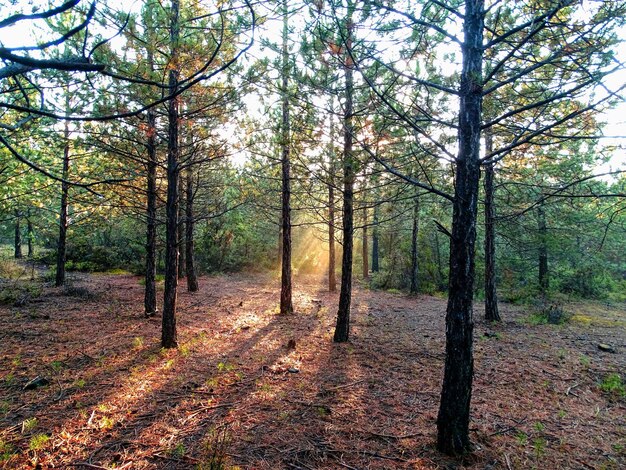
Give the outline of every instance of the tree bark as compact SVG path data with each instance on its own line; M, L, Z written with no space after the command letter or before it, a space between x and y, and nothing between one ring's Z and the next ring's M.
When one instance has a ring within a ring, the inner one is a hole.
M185 245L186 237L185 233L186 215L185 205L183 204L185 191L185 187L181 173L179 172L179 181L178 183L179 187L178 218L178 223L177 230L179 258L178 263L178 278L181 279L185 277L186 273L186 250Z
M549 274L548 259L547 236L547 227L544 207L543 194L537 208L538 230L539 238L538 261L539 262L538 281L541 294L545 296L549 288Z
M147 149L147 200L146 213L147 217L146 234L146 258L145 277L144 310L146 317L155 316L157 312L156 283L156 272L157 260L156 256L157 230L157 169L158 163L157 159L156 138L156 113L154 108L150 108L147 113L148 132L146 145ZM148 58L151 68L153 63L152 50L148 47Z
M411 271L410 294L418 294L419 278L418 248L419 222L419 217L420 205L419 196L416 195L414 199L412 226L411 249Z
M187 285L188 292L197 292L199 288L198 283L194 257L195 256L194 239L194 198L193 171L191 165L186 172L186 183L185 187L186 193L186 199L185 212L186 216L185 233L185 246L186 254L185 259L186 263Z
M379 272L380 268L379 267L379 218L378 216L379 208L377 204L374 208L373 224L372 245L372 272Z
M21 215L20 211L16 209L14 213L15 217L14 248L14 258L19 259L23 258L22 248L21 227L20 223Z
M291 254L292 250L291 229L291 214L290 199L291 195L290 162L290 117L289 113L288 78L289 71L288 32L288 0L283 0L283 5L282 66L282 84L281 88L282 100L282 114L281 137L282 157L281 161L282 177L282 239L281 282L280 313L285 314L293 313L292 290Z
M355 164L353 152L353 90L354 86L353 79L353 67L346 55L345 74L345 105L343 122L344 126L343 175L343 246L341 284L336 326L334 336L334 342L345 342L349 339L352 272L353 256L353 198L355 174ZM352 18L353 5L349 3L346 24L346 47L349 51L352 46L352 33L353 29Z
M336 165L335 142L334 98L331 94L330 105L331 112L330 115L330 131L328 185L328 227L329 249L328 278L328 286L330 292L336 292L337 285L336 278L336 261L335 238L335 177Z
M27 218L27 236L28 254L28 258L32 258L34 255L34 234L33 225L32 223L30 211L29 212Z
M161 343L163 348L172 348L177 347L176 312L177 302L178 270L178 242L179 166L179 97L173 97L168 104L168 146L167 175L166 230L165 281L164 303L162 321L162 336ZM178 58L179 26L179 0L172 0L171 5L170 31L171 49L168 90L171 95L175 94L178 88L179 70Z
M455 188L450 254L449 294L446 318L446 356L440 405L437 422L438 430L437 446L441 452L451 455L461 455L470 449L469 430L470 408L473 374L473 310L474 256L476 233L477 203L480 173L480 147L482 91L482 75L484 11L484 0L468 0L465 4L464 26L463 63L459 93L460 102L459 117L459 150L456 163Z
M69 121L65 121L64 128L64 153L62 167L63 181L61 185L61 202L59 216L59 237L57 247L56 277L55 282L56 287L64 286L65 278L66 248L68 221L69 185L66 181L68 180L70 163ZM66 108L69 108L69 94L66 100Z
M329 290L331 292L336 292L336 263L335 240L335 200L333 182L332 180L328 188L329 218L328 232L329 242L329 264L328 268Z
M368 236L368 232L367 225L368 221L367 214L367 209L365 206L363 209L363 221L362 244L362 259L363 277L365 280L369 279L369 257Z
M495 235L495 206L494 167L492 163L485 165L484 191L485 193L485 203L484 207L485 215L485 238L484 242L485 258L485 319L489 321L501 321L498 306L496 283L496 258ZM490 154L493 149L493 142L491 132L485 132L486 154Z

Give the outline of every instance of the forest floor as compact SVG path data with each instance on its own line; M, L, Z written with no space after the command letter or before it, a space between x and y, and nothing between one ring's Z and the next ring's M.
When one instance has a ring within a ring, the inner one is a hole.
M626 372L626 308L594 303L566 305L575 315L570 322L560 326L532 324L526 309L502 304L503 323L491 326L482 319L482 304L476 304L474 387L470 429L475 451L463 459L450 459L435 451L436 420L443 369L446 301L430 296L411 297L356 287L353 298L351 342L343 345L331 342L338 295L327 293L322 280L311 277L295 279L295 315L277 315L278 281L271 276L218 276L201 278L199 293L188 294L181 283L178 320L179 350L160 350L160 318L146 319L142 317L143 289L138 276L102 275L76 275L68 289L45 288L39 297L0 307L0 467L12 468L315 469L333 468L490 469L614 469L626 467L626 400L610 374ZM50 383L31 390L22 390L27 382L40 375ZM599 342L615 347L615 353L599 351Z

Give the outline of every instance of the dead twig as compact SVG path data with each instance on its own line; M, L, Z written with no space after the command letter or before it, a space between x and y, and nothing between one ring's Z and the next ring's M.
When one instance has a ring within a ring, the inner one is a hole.
M360 454L371 456L377 458L396 461L403 462L409 462L408 460L393 456L387 456L373 452L365 451L359 451Z
M342 385L333 387L325 388L326 391L332 391L350 387L354 386L367 381L367 379L364 379Z
M84 467L94 469L98 469L107 470L107 467L100 466L88 463L89 462L78 462L74 463L70 463L69 466L78 467Z

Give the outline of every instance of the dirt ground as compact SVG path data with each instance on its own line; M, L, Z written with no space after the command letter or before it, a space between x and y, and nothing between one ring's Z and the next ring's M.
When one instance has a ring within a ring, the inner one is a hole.
M326 293L322 279L295 279L295 315L277 315L278 281L270 276L225 276L201 278L199 293L180 292L178 320L179 350L160 350L160 318L148 320L142 317L143 288L138 277L126 275L80 275L66 291L46 287L42 296L20 306L0 306L0 464L3 468L324 469L406 469L626 469L626 400L616 392L603 391L599 385L612 373L626 372L626 310L599 304L573 304L566 307L575 313L573 320L562 326L530 324L523 308L501 305L503 323L492 327L482 320L482 304L476 304L475 367L471 430L474 453L456 461L435 451L436 418L443 365L445 299L425 296L415 297L356 288L353 299L351 341L344 345L331 342L338 295ZM27 391L23 386L39 375L50 383ZM617 352L600 352L597 343L609 343Z

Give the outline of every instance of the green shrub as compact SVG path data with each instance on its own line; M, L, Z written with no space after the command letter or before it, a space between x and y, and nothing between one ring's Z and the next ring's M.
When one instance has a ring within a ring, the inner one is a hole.
M599 387L603 392L607 393L610 397L615 399L620 398L626 397L626 388L624 384L620 375L616 373L612 373L607 375L600 384Z

